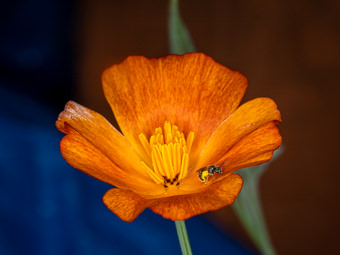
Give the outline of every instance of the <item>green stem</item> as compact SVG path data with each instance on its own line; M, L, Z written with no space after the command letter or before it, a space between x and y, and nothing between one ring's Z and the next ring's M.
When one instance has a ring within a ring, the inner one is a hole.
M175 221L176 231L177 229L177 234L179 239L180 245L182 252L183 255L192 255L191 247L186 228L185 221Z

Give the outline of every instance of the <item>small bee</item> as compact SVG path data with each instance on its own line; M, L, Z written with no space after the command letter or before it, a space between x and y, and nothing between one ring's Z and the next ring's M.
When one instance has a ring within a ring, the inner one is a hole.
M207 183L209 176L213 176L214 180L215 179L215 175L216 173L221 174L223 172L221 167L225 162L223 162L221 166L213 165L211 165L201 168L198 171L197 169L198 175L198 177L202 182Z

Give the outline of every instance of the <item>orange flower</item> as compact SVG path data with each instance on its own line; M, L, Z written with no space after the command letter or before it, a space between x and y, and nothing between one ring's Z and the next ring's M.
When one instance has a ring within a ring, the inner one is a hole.
M66 135L61 142L61 152L66 161L74 167L98 179L117 187L108 190L102 200L110 210L123 220L129 222L134 220L144 209L149 208L156 213L173 220L183 220L211 210L216 210L233 203L241 189L243 182L241 176L232 173L241 168L257 165L270 160L274 150L280 146L281 138L275 125L280 122L280 114L274 102L268 98L257 98L238 107L247 87L247 79L241 73L229 69L217 63L211 58L201 53L190 53L182 55L170 55L165 57L149 59L141 56L129 57L119 65L114 65L103 72L102 78L104 93L114 113L122 133L118 131L101 115L74 102L68 102L56 123L57 128ZM222 173L209 173L206 168L210 165L222 166Z

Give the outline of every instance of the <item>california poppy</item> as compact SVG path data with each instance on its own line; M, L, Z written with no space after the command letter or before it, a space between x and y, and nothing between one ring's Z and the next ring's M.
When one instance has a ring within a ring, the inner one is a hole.
M247 79L241 73L228 69L202 53L189 53L182 55L170 55L160 58L149 59L142 56L130 56L119 65L114 65L103 72L102 81L105 96L112 109L120 128L121 132L116 129L101 115L72 101L68 102L56 123L57 128L66 135L61 142L61 152L66 161L72 166L95 178L115 186L103 195L103 201L110 210L123 220L129 222L134 220L144 209L149 208L156 213L173 220L183 220L211 210L216 210L233 203L242 188L242 178L233 172L241 168L257 165L270 160L274 151L281 145L281 137L276 126L280 121L280 114L275 103L270 98L256 98L238 107L247 87Z

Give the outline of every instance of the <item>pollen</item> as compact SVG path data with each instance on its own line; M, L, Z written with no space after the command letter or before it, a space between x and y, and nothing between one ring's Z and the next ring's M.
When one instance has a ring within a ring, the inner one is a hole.
M165 121L163 128L159 127L155 129L154 133L148 140L144 134L140 134L139 137L141 143L146 153L151 159L152 165L148 165L142 160L141 164L150 177L155 183L160 184L167 188L171 185L179 186L181 180L186 176L188 171L189 157L190 150L194 139L194 133L190 131L186 138L184 133L179 131L177 125L172 125L169 121Z

